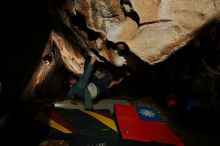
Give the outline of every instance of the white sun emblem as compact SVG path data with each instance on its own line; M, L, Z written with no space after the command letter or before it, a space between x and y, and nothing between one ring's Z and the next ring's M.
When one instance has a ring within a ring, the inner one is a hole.
M155 113L149 110L143 109L142 110L141 108L140 113L146 117L147 117L151 118L155 116Z

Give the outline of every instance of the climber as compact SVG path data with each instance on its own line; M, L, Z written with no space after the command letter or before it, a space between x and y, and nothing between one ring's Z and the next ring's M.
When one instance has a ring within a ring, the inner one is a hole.
M114 85L119 83L124 79L122 78L118 79L120 80L113 80L114 76L106 69L97 69L94 74L92 74L93 70L94 63L96 62L96 57L94 56L92 56L88 64L85 68L83 75L76 81L76 79L72 79L71 82L71 89L68 91L67 96L72 98L73 100L75 97L79 97L83 99L84 99L84 105L85 109L93 109L93 107L92 100L97 97L100 93L104 91L105 89L110 88Z

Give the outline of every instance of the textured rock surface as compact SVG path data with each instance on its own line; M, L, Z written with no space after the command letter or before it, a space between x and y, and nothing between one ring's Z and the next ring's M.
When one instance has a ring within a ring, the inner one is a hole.
M163 61L175 51L185 45L195 36L196 30L201 28L206 23L207 23L219 13L220 5L219 0L183 0L179 1L175 0L126 0L122 1L116 0L111 1L107 0L92 1L88 0L67 0L65 4L59 10L63 10L73 15L66 15L64 20L63 15L60 15L61 20L67 24L66 18L75 17L79 12L85 19L86 26L91 30L99 34L98 37L101 41L103 45L97 44L97 40L88 40L96 43L96 49L102 52L111 47L106 46L106 42L109 41L115 43L121 42L127 44L129 49L144 61L150 64L154 64ZM104 55L106 59L116 65L113 60ZM71 23L70 21L67 27L73 27ZM126 64L126 62L121 62L120 65ZM86 33L90 33L84 30L82 30ZM118 47L112 49L117 49Z
M34 74L28 90L35 88L40 85L56 64L62 62L69 71L75 75L79 76L83 73L84 55L90 55L95 53L105 64L109 62L118 67L125 65L135 68L131 65L136 61L131 59L134 57L129 57L133 53L143 61L149 64L155 64L163 61L176 51L188 43L198 35L203 26L210 23L214 18L219 20L220 10L220 0L121 0L68 0L60 2L53 0L49 0L49 6L51 13L59 22L57 24L59 29L52 30L50 40L54 46L50 46L49 48L55 49L58 55L54 55L54 51L48 51L53 53L53 61L49 63L42 61L38 69ZM48 50L47 46L45 50Z
M196 32L196 30L201 28L203 24L207 23L211 19L219 12L220 5L219 4L219 0L183 0L179 1L173 0L155 0L147 1L132 0L131 3L133 8L137 13L140 18L140 26L134 38L130 41L126 42L132 52L133 52L143 60L151 64L153 64L164 60L176 50L180 48L184 45L188 43L195 36L191 34Z

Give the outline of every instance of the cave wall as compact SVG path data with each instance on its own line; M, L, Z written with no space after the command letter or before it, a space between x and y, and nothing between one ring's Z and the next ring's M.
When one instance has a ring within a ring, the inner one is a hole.
M1 29L1 37L0 70L0 80L2 84L1 107L8 106L6 100L11 102L15 102L21 94L27 84L31 78L34 71L39 63L46 41L47 42L50 31L50 23L51 23L47 8L46 2L42 0L32 1L20 0L22 1L7 1L5 0L1 2L1 11L0 9L1 23L0 25Z
M72 0L68 0L60 2L49 0L49 6L51 11L55 17L59 18L66 27L71 31L74 36L77 32L78 39L81 43L83 48L93 48L97 50L102 57L103 57L108 61L117 66L126 65L126 56L118 53L123 48L129 49L133 53L135 54L145 62L150 64L154 64L163 61L176 51L185 45L191 40L197 36L199 30L213 19L219 19L219 10L220 4L218 0L202 0L196 1L186 0L182 1L168 0L151 0L147 1L143 0L115 0L111 1L107 0L95 1L83 0L85 1ZM81 24L76 23L76 17L80 17L85 26L81 28ZM94 38L88 38L91 32L99 34ZM110 41L116 45L114 46L108 45ZM117 46L120 44L121 47Z
M171 23L175 23L164 18L159 20L157 12L160 8L157 4L164 5L164 1L151 1L151 3L140 1L152 9L144 9L134 1L130 2L126 1L94 1L92 4L87 1L61 1L49 1L32 1L34 2L22 1L18 2L12 1L7 1L3 2L3 8L1 12L2 19L5 20L1 23L3 38L2 42L1 65L1 70L2 96L16 98L26 89L32 92L28 96L34 96L35 92L40 92L36 95L41 97L51 95L55 89L60 89L60 92L55 92L53 96L60 94L64 88L61 84L66 81L56 69L62 70L59 65L66 68L68 72L80 76L83 72L84 60L82 56L72 52L78 52L82 51L89 56L91 47L96 52L98 57L104 61L104 64L116 66L118 70L122 70L122 77L128 72L133 74L134 79L126 83L131 85L134 80L140 88L148 88L150 92L160 90L164 92L172 90L165 86L169 83L170 87L183 83L186 76L190 76L187 82L191 83L196 76L200 79L207 78L216 83L215 88L212 94L219 94L214 92L218 91L219 63L219 43L219 38L218 34L219 30L219 15L211 19L218 10L218 1L207 1L208 5L200 23L192 24L194 27L187 28L187 32L195 32L194 36L187 39L183 39L184 42L191 45L183 48L189 51L181 53L185 55L175 55L166 61L152 66L148 65L164 61L164 58L158 58L150 63L148 59L143 59L142 55L146 54L153 53L146 48L139 54L132 50L129 44L125 40L136 31L143 33L142 28L149 27L151 31L156 31L164 26L164 35L169 34L170 30L165 28ZM55 59L58 65L53 71L49 71L44 73L44 69L50 68L50 61L42 59L46 56L51 53L51 49L57 51L59 55ZM194 16L183 11L184 17L181 16L181 21L176 16L174 22L194 22ZM153 38L156 43L164 42L158 39L159 34L152 33ZM169 3L170 7L174 10L176 4L178 9L183 4ZM203 0L198 7L198 12L205 6ZM146 11L150 10L149 15L142 15L142 10ZM166 56L170 56L173 52L162 51ZM188 10L187 4L190 1L186 1L183 8ZM145 40L149 40L147 35L141 42ZM51 82L55 77L58 81ZM187 15L187 21L182 20ZM50 92L44 94L49 88ZM39 70L39 64L43 69ZM179 36L188 37L183 34ZM36 74L37 78L32 79ZM185 26L181 23L181 28ZM157 49L151 46L151 49ZM43 72L42 76L38 74ZM49 39L53 33L51 40ZM50 47L46 47L48 43ZM167 15L170 17L174 15ZM175 29L178 27L171 27Z

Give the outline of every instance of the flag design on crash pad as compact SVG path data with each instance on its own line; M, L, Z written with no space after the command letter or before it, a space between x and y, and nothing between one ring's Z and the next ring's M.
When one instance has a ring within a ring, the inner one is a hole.
M137 107L136 105L136 110L140 118L145 121L151 121L158 122L162 121L161 117L160 116L156 111L155 109L149 106L147 107L142 106L138 105Z
M167 126L165 122L163 122L160 116L153 107L145 105L139 105L135 106L125 105L116 104L115 107L115 112L117 121L122 138L126 139L137 140L147 142L156 142L166 144L171 144L179 146L183 146L184 145L181 141Z

